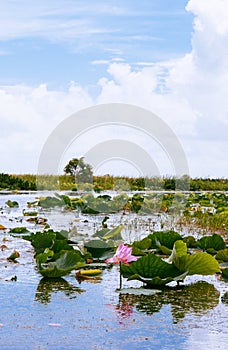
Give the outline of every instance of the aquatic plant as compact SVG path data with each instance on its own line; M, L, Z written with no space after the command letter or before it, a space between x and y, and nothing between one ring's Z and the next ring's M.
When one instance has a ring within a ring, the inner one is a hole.
M132 262L137 260L139 258L133 255L132 254L132 247L128 247L128 246L121 243L118 247L114 256L106 260L107 263L118 264L119 264L120 272L120 284L119 289L123 288L122 287L122 285L121 268L122 264L127 265Z

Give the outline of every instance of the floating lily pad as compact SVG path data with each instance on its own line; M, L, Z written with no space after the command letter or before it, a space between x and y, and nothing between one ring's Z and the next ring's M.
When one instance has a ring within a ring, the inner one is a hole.
M90 240L90 241L85 243L84 245L87 250L92 254L93 258L100 258L107 252L113 251L114 246L113 242L106 242L102 240L98 239L94 239L96 240Z
M61 277L67 275L70 271L75 270L81 267L87 266L83 257L79 251L78 251L72 250L74 251L67 251L62 254L60 258L53 262L51 262L47 264L40 264L39 269L39 271L44 277L49 278L54 278Z
M151 248L155 248L159 245L164 246L170 249L172 249L175 242L175 241L183 239L182 238L182 236L178 233L176 231L170 230L166 230L168 231L156 231L149 235L148 238L150 238L152 242Z
M12 228L9 232L11 233L22 234L30 232L26 227L14 227L16 228Z
M11 208L18 207L19 207L19 203L16 201L14 201L8 200L6 203L7 206Z
M216 273L220 272L220 269L218 261L213 257L209 254L202 252L198 253L196 253L192 255L188 254L182 256L177 259L175 259L174 263L176 267L181 271L179 272L184 272L188 271L188 275L198 274L199 275L212 275Z
M12 261L14 261L15 262L17 258L21 257L20 256L20 253L16 250L14 250L12 254L7 258L7 260Z
M149 254L140 258L136 261L132 263L128 266L121 264L121 271L122 275L130 280L135 279L146 283L152 285L164 285L172 281L174 277L180 276L180 271L174 266L164 261L159 257L153 254L149 253Z
M199 247L203 250L209 250L207 249L212 248L216 251L220 251L219 250L225 249L225 242L221 236L217 234L213 234L212 236L208 236L202 237L199 241L198 239L197 246Z
M221 250L216 254L215 258L220 261L227 262L228 262L228 248Z

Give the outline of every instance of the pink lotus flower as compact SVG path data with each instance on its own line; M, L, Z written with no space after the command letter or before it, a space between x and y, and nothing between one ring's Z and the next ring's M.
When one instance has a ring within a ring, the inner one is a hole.
M130 262L135 261L138 259L137 257L132 255L132 247L125 246L122 242L117 249L116 252L113 257L106 260L107 263L111 263L116 264L122 263L126 265L129 265Z

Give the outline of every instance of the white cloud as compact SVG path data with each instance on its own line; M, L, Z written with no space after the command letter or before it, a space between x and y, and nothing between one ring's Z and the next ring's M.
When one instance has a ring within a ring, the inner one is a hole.
M44 38L53 41L71 41L75 39L81 39L93 35L116 32L116 29L111 29L107 26L100 25L95 15L109 15L107 14L117 15L123 13L123 9L111 5L105 5L101 3L86 5L73 1L68 1L66 7L66 2L62 0L52 1L34 1L32 6L29 0L13 1L9 1L0 2L0 40L5 41L13 39L29 38L34 37Z
M92 100L85 90L71 82L68 91L64 92L58 91L49 91L44 84L37 87L19 86L0 87L0 103L1 107L0 112L1 136L1 170L8 172L23 172L28 171L36 172L37 165L39 154L48 136L61 121L76 111L92 105Z
M179 59L163 62L133 65L119 61L110 61L107 72L109 77L101 77L96 85L101 89L95 102L85 89L72 83L67 91L49 91L46 85L41 85L37 87L19 86L0 87L0 110L2 154L1 159L6 171L12 171L16 172L19 167L18 159L27 159L27 163L34 162L31 171L35 172L34 152L39 153L43 143L48 135L61 120L80 109L99 103L106 103L119 102L133 104L146 108L158 115L170 126L180 139L186 150L192 176L227 176L227 157L228 111L227 102L228 80L228 48L227 44L228 34L228 3L224 0L190 0L187 6L187 10L193 12L195 17L192 39L192 50ZM92 62L92 64L105 64L109 62L101 59ZM69 32L73 27L71 21L68 25ZM21 150L21 158L17 154ZM64 29L67 34L67 28L63 25Z
M106 65L110 63L110 61L108 60L95 60L90 63L93 65Z
M227 19L228 13L228 4L226 0L207 0L206 2L203 0L190 0L186 7L187 10L193 12L196 16L194 21L195 25L195 32L204 32L209 34L213 33L213 36L217 34L222 36L228 34L228 23Z

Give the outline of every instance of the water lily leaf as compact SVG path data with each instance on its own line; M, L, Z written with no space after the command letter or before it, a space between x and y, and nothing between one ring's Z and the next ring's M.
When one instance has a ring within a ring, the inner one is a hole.
M151 278L146 278L141 276L137 274L135 274L128 278L128 280L138 280L148 285L155 286L163 286L173 281L173 278L171 277L163 278L163 279L158 276Z
M92 254L93 258L100 258L104 255L103 254L109 251L113 250L114 245L113 242L107 242L100 239L94 239L96 240L91 240L85 243L84 246L88 251Z
M146 254L144 251L133 245L132 246L132 255L137 256L145 256Z
M198 239L197 246L199 247L203 250L206 250L210 248L214 248L217 252L218 251L226 248L225 242L221 236L217 234L213 234L212 236L208 236L202 237L199 241Z
M181 240L179 240L174 243L174 244L172 252L167 262L171 263L175 261L178 258L182 256L187 254L187 245Z
M12 254L6 259L8 260L13 261L17 261L15 260L20 257L20 253L16 250L14 250Z
M17 201L14 201L8 200L6 203L7 206L11 208L18 207L19 207L19 205Z
M23 211L23 215L26 216L37 216L38 214L38 212L33 211L35 212L27 212Z
M134 241L132 246L140 249L141 250L148 250L151 246L152 241L151 240L149 237L146 237L141 240L139 241Z
M56 235L53 231L50 231L46 232L38 232L35 234L30 235L32 236L25 238L29 240L30 240L32 245L34 248L36 252L36 254L43 253L46 248L48 248L52 249L52 247L56 239Z
M226 268L222 270L222 277L226 278L227 280L228 278L228 268Z
M147 237L151 239L152 243L151 247L154 248L156 248L159 242L160 245L165 246L170 249L172 249L175 242L175 241L180 240L182 239L181 235L175 231L171 230L166 230L168 231L154 231L153 234L151 234Z
M221 250L217 253L215 257L216 259L217 260L225 262L228 262L228 248Z
M132 263L128 266L121 264L121 272L124 277L132 279L137 279L142 281L142 279L148 284L164 284L168 283L180 274L180 271L174 266L164 261L159 257L153 254L149 253L149 254L140 258Z
M52 250L56 253L60 252L62 250L73 250L73 247L67 243L67 240L61 239L56 239L54 242L53 246L52 244Z
M220 270L220 269L218 261L213 257L209 254L203 252L197 253L196 253L192 255L188 254L187 254L175 259L174 262L175 266L182 272L184 273L184 272L188 271L188 275L198 274L199 275L211 275L221 271Z
M61 240L68 240L69 236L69 233L71 232L64 230L60 230L62 231L53 231L51 232L54 232L56 235L56 239ZM50 232L52 231L51 230L48 231Z
M40 265L44 263L47 262L48 258L49 258L53 257L54 253L53 251L48 248L46 248L44 252L37 255L36 258L36 259L38 266L42 266Z
M42 207L43 208L50 208L58 206L60 207L65 206L65 203L63 199L62 198L60 199L55 197L51 197L49 196L45 198L40 198L40 201L39 199L38 205Z
M60 258L53 262L51 262L45 265L43 264L42 263L39 267L39 271L44 277L51 278L55 278L67 275L72 270L87 266L84 259L82 255L79 251L73 250L74 251L69 251L63 252L63 253Z
M13 228L8 232L11 233L21 234L31 232L25 227L16 227L14 228Z
M111 230L108 228L103 228L103 229L96 232L91 236L94 237L101 237L102 238L105 234L109 232Z
M157 246L161 252L165 255L170 255L172 252L173 251L165 246L161 245L159 241L157 241Z
M195 248L197 245L196 239L192 236L186 236L188 237L184 237L183 240L186 244L188 248Z
M105 233L105 236L104 234L103 239L107 240L110 239L122 239L122 237L120 233L123 227L123 226L120 225L112 229Z

